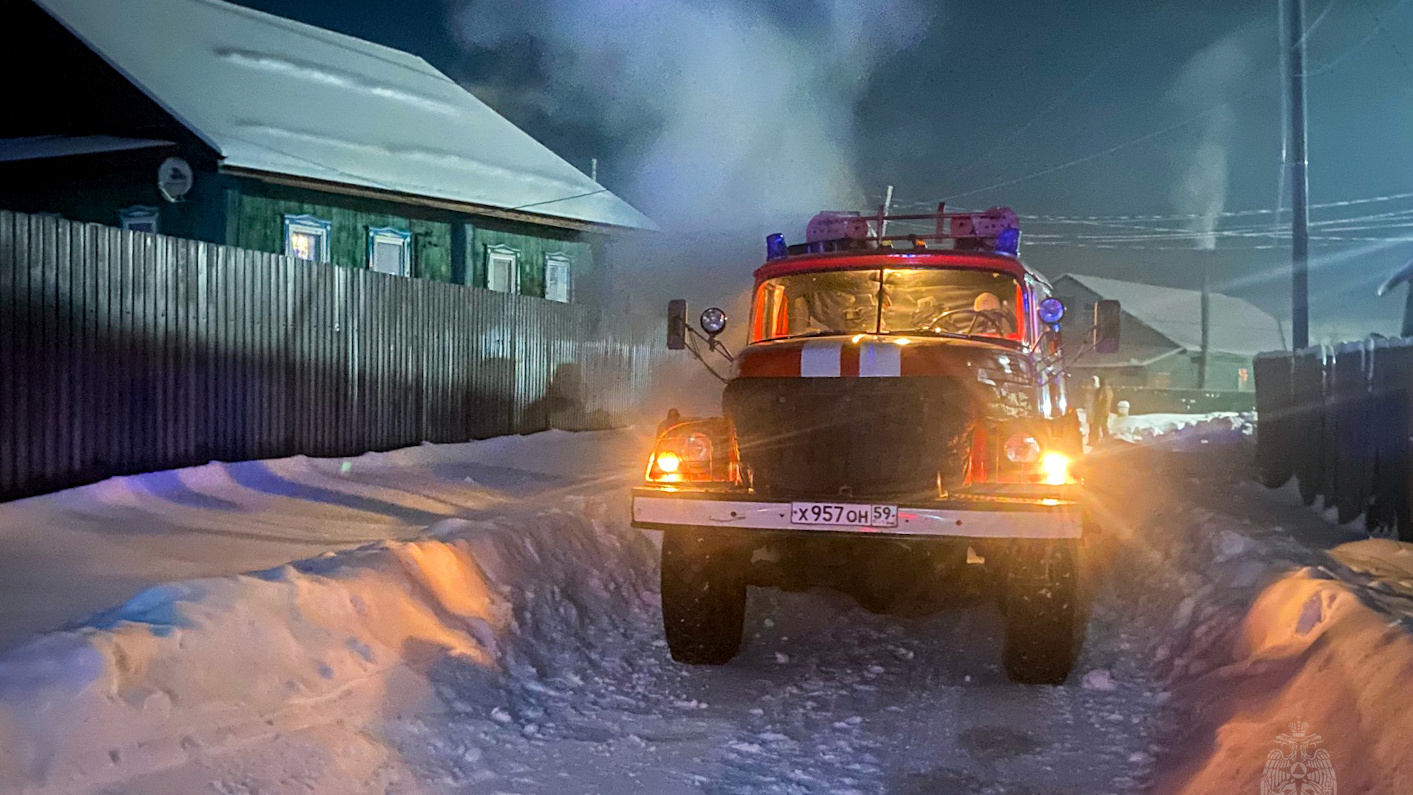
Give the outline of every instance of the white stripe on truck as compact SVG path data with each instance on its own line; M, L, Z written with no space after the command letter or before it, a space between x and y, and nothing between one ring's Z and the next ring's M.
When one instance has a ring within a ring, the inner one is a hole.
M864 343L860 348L859 357L859 377L899 377L901 373L901 346L895 344L891 343Z
M801 351L800 377L841 377L842 342L806 342Z

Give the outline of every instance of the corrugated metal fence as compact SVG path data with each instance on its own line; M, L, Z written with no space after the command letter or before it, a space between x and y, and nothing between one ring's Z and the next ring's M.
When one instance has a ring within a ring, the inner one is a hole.
M1257 391L1257 461L1260 477L1267 487L1277 488L1296 478L1303 502L1336 509L1341 522L1350 522L1362 515L1369 532L1413 541L1410 454L1413 444L1409 434L1413 418L1413 339L1381 339L1257 356L1254 366Z
M222 460L256 459L297 454L339 456L433 441L447 442L555 427L600 428L620 422L631 411L664 353L659 322L606 321L591 308L300 261L287 257L99 226L0 211L0 500L33 494L114 475Z

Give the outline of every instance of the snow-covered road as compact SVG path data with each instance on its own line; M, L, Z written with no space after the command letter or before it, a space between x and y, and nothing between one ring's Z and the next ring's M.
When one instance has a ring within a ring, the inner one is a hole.
M0 508L3 544L26 536L3 512L126 549L133 562L156 550L180 562L123 567L116 600L35 571L59 604L17 615L42 629L127 598L143 585L164 582L68 631L31 638L0 656L0 790L70 793L993 793L1258 792L1268 750L1297 712L1328 737L1340 774L1364 792L1405 792L1410 770L1392 743L1413 728L1388 695L1378 704L1358 699L1356 677L1370 677L1379 693L1413 681L1413 646L1397 615L1404 546L1335 546L1350 534L1243 481L1242 422L1220 419L1116 430L1146 445L1107 445L1094 487L1107 509L1108 532L1089 549L1096 604L1081 665L1066 687L1012 686L999 670L999 620L980 577L923 616L873 616L842 593L752 590L742 656L720 669L672 664L660 636L655 537L627 528L624 480L634 478L642 439L632 434L544 435L328 461L263 462L264 480L219 465L112 482ZM209 542L240 537L242 546L203 556ZM127 535L105 536L103 522L129 522ZM280 566L311 548L343 550ZM80 556L101 572L103 554Z

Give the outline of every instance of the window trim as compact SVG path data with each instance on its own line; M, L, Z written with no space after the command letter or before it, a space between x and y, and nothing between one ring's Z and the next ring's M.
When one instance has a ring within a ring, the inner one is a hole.
M411 276L411 246L412 234L409 230L392 227L369 227L368 232L367 268L375 272L384 273L390 272L377 270L374 266L376 246L380 243L393 243L400 247L401 253L398 272L389 275Z
M520 289L519 269L520 259L520 252L516 249L503 244L486 244L485 249L485 274L483 288L490 290L512 294L518 294ZM508 290L504 291L494 290L491 285L492 281L492 262L495 257L509 258L511 262Z
M160 208L156 206L144 205L134 205L118 210L120 228L124 230L137 231L155 234L160 234ZM151 229L137 229L136 224L151 223Z
M331 222L309 214L285 214L283 218L284 232L284 256L295 256L292 249L292 237L295 233L315 236L318 240L318 249L316 262L330 262L329 254L331 229Z
M574 257L563 250L544 253L543 274L543 298L563 303L572 303L574 296L574 286L573 273ZM564 273L565 295L563 299L553 298L549 295L549 272L552 265L563 265Z

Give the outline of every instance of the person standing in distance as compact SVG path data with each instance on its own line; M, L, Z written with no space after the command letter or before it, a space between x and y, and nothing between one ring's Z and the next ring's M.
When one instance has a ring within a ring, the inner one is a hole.
M1089 415L1089 444L1094 447L1101 438L1109 436L1109 422L1114 403L1114 392L1107 380L1098 376L1094 376L1092 383L1093 392Z

